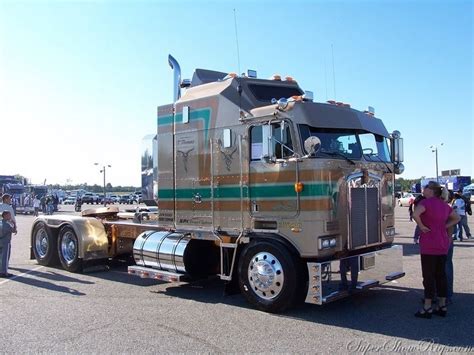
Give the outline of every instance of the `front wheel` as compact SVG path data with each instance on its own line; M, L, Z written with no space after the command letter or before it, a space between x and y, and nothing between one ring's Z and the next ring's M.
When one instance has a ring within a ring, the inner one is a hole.
M79 245L77 236L72 227L68 226L64 226L59 232L58 239L58 251L59 257L61 264L65 270L72 272L80 272L82 269L82 259L79 258Z
M40 265L46 266L50 266L58 264L58 257L56 245L57 245L57 240L48 229L45 223L39 222L34 226L32 238L32 245L33 251L35 258Z
M300 262L281 244L277 242L257 241L247 246L240 257L238 270L239 274L239 286L244 297L253 305L260 310L273 313L280 312L291 306L298 301L304 290L304 274Z

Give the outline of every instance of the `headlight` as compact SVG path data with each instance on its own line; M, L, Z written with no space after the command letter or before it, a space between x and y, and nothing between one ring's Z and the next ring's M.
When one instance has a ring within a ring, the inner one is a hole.
M334 238L330 238L326 237L325 239L321 238L319 241L319 249L327 249L335 247L337 243L335 236Z

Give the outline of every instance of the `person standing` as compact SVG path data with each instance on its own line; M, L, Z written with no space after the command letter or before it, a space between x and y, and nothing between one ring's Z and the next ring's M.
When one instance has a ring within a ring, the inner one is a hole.
M47 210L46 212L46 194L45 194L41 197L40 201L41 205L41 209L44 214L46 214Z
M11 245L11 237L14 230L14 225L12 219L12 215L10 211L6 210L2 212L2 218L0 238L0 277L11 277L12 275L8 273L8 265L10 257Z
M416 198L415 200L410 199L409 202L409 207L408 212L409 210L409 217L411 223L413 220L413 212L415 205Z
M34 214L36 217L38 216L41 204L41 202L35 194L33 201Z
M466 234L467 239L471 238L471 234L470 229L467 223L466 203L461 193L458 192L454 194L453 208L457 213L460 217L460 221L457 225L457 230L455 238L463 242L463 227Z
M25 208L30 206L30 196L27 194L24 199L23 202L23 204Z
M4 211L9 211L11 214L11 218L13 222L14 227L14 231L16 234L17 229L16 220L14 210L11 204L12 204L12 200L11 195L10 195L6 193L2 195L2 203L0 203L0 214Z
M447 288L446 261L451 241L448 235L447 229L458 223L460 218L446 202L442 198L442 192L443 188L437 182L431 181L423 189L424 200L420 201L416 207L413 214L413 218L421 230L419 243L424 292L424 307L415 314L416 317L423 318L431 318L432 313L445 317L447 313L446 301L447 293ZM438 309L432 310L432 301L437 293L438 299Z

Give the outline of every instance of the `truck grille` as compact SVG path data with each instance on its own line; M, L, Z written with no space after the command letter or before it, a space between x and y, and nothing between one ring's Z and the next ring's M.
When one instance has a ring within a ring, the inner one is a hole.
M356 188L351 188L350 193L350 248L353 249L359 248L379 242L379 206L378 189L373 187L360 187Z

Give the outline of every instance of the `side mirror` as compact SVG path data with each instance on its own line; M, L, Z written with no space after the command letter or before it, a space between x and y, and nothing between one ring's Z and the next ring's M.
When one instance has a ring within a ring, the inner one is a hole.
M318 137L314 136L311 136L306 139L304 143L304 147L309 156L314 157L321 147L321 141Z
M399 131L394 131L391 135L391 158L392 160L396 165L404 161L403 142L403 138L401 138L401 135Z
M401 138L401 133L396 130L391 133L391 159L394 164L394 174L402 174L404 171L404 166L402 163L404 160L403 142L403 138Z
M398 175L403 173L405 168L404 169L404 165L401 163L399 163L394 166L394 173Z

